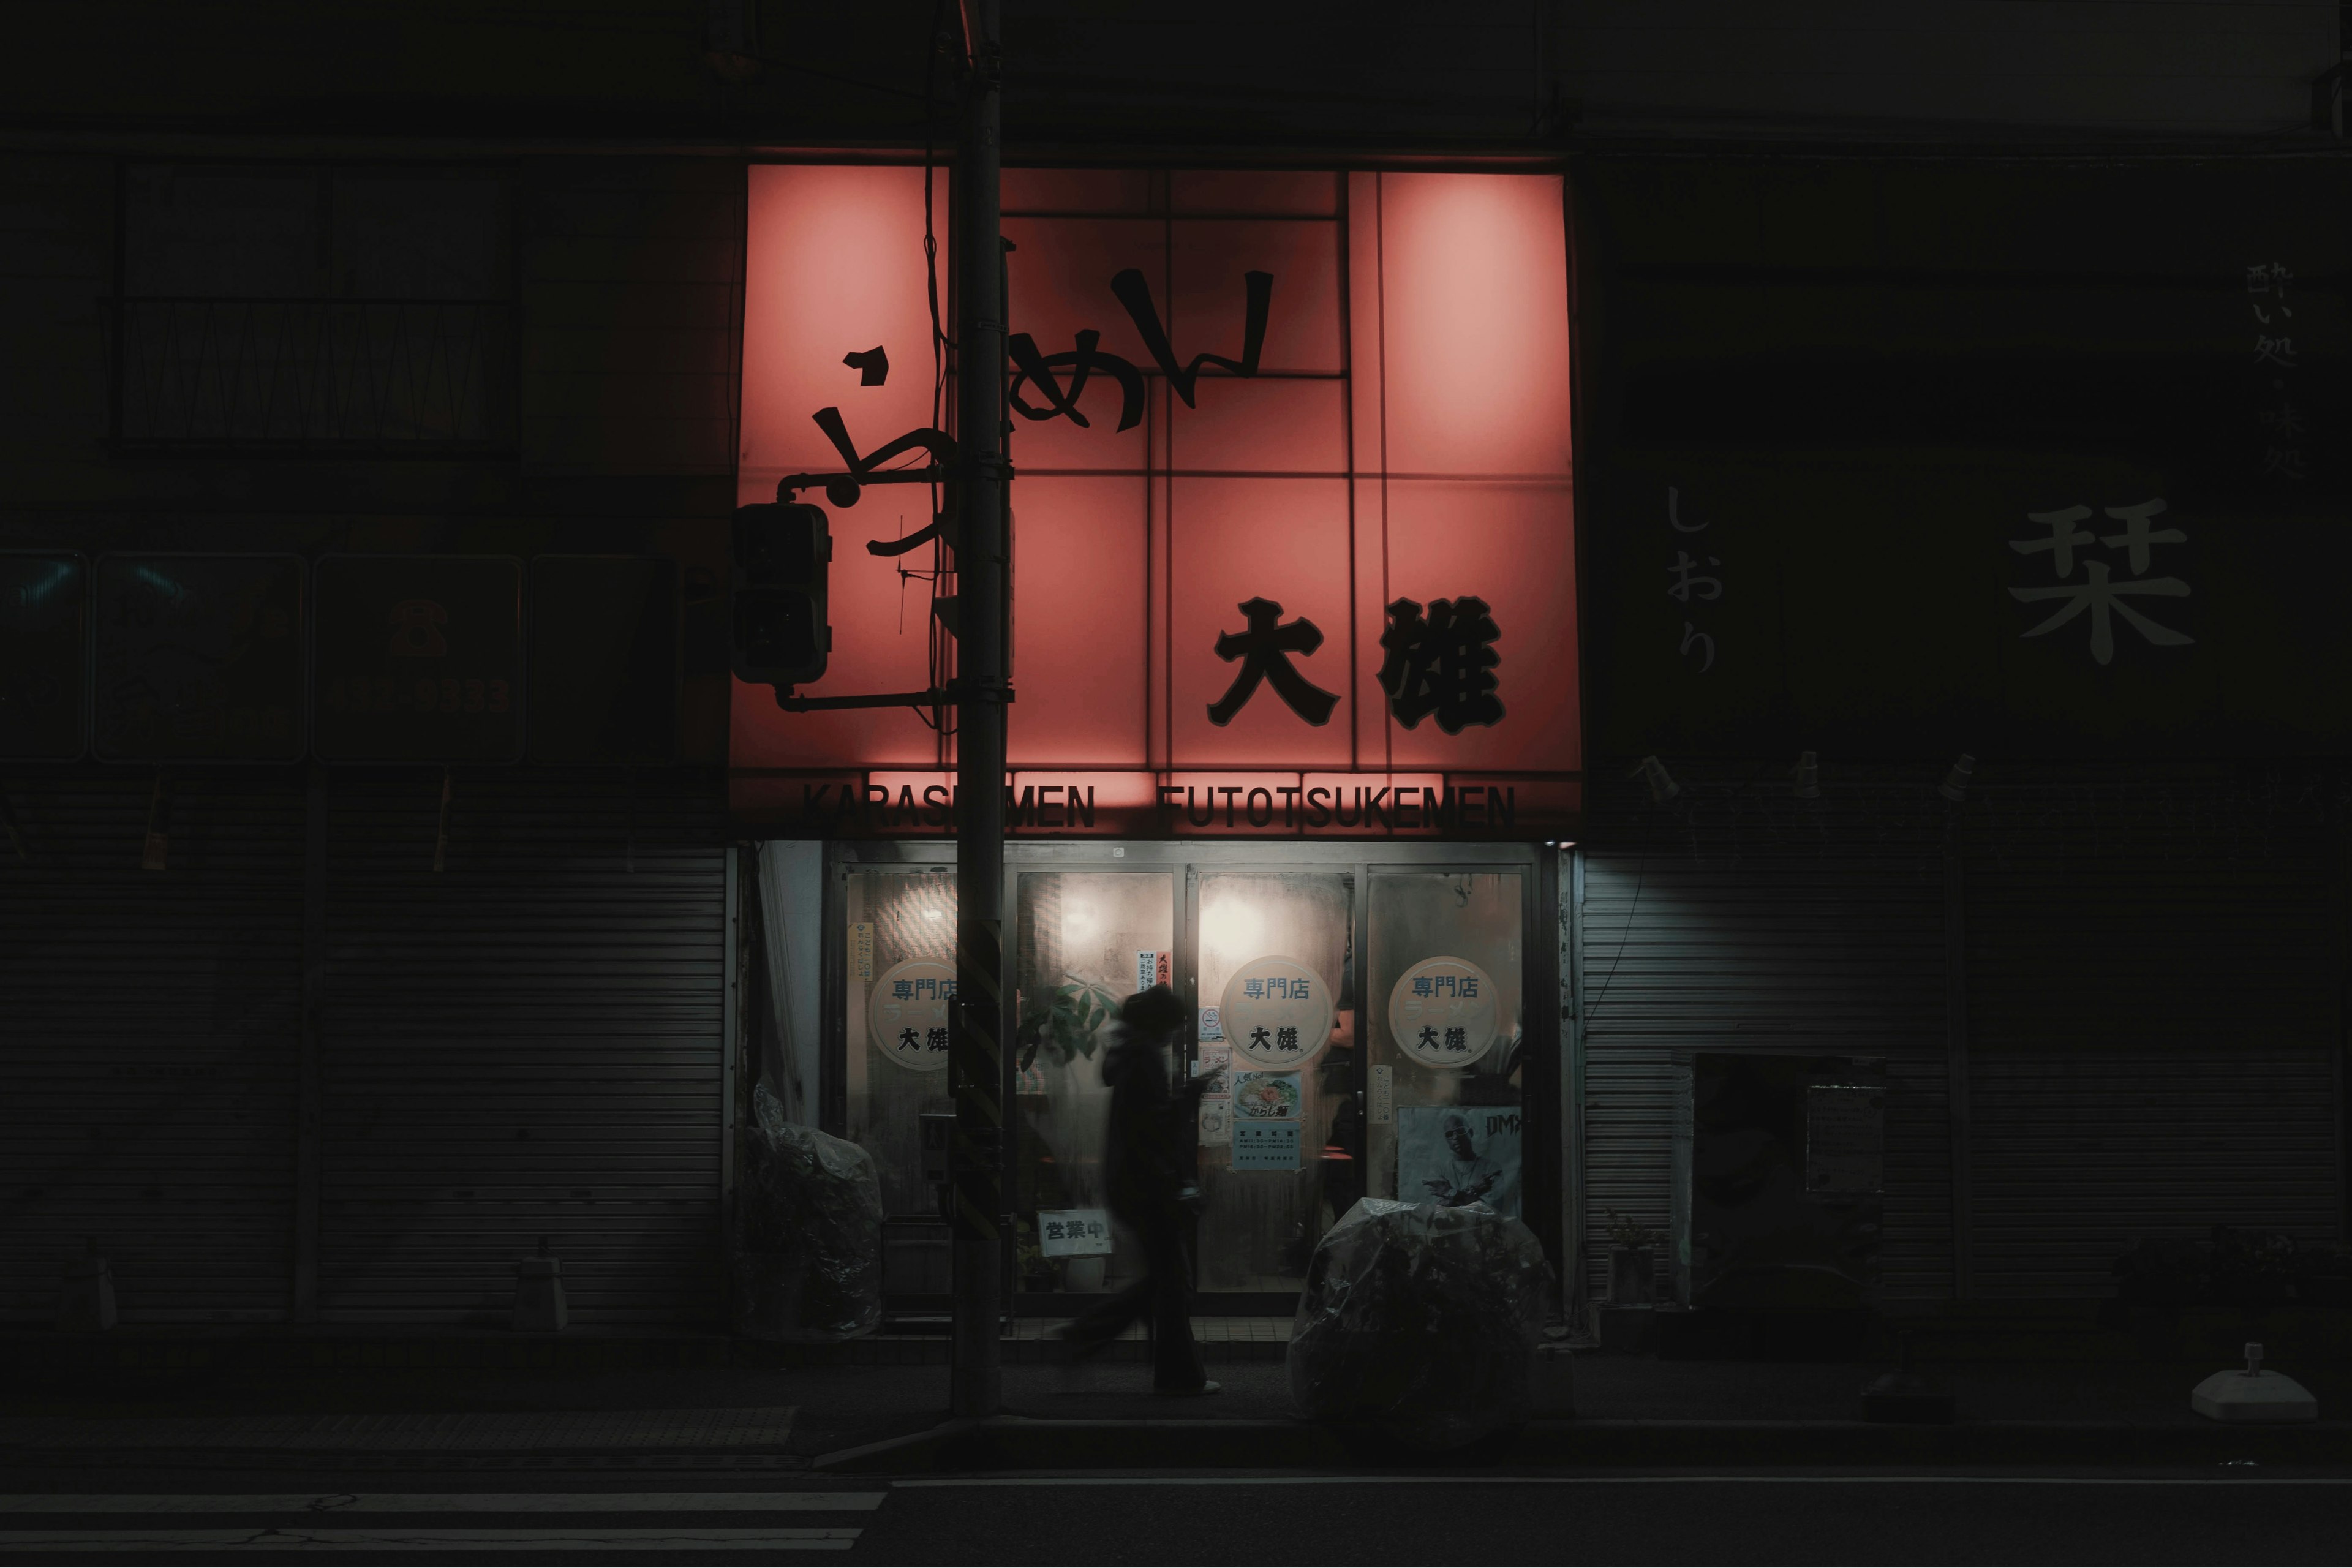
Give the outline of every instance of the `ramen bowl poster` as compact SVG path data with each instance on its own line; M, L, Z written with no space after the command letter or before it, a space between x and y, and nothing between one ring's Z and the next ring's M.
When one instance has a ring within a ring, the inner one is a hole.
M1294 1120L1300 1118L1302 1100L1302 1075L1296 1072L1242 1072L1232 1073L1234 1117L1237 1121Z

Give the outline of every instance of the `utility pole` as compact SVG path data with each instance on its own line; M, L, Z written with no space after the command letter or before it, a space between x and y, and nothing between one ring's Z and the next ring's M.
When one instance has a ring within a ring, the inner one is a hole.
M962 0L969 58L952 240L959 281L956 331L960 515L955 542L958 605L956 691L959 815L957 853L957 1003L951 1017L949 1068L956 1117L953 1142L953 1307L950 1411L955 1417L990 1417L1001 1410L1000 1305L1005 1227L1006 1080L1000 983L1004 839L1006 493L1009 471L1003 431L1004 289L1000 229L1000 53L997 0Z

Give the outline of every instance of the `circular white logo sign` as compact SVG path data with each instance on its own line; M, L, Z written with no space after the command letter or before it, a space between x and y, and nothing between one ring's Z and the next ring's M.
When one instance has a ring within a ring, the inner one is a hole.
M1397 979L1389 1002L1389 1020L1393 1039L1406 1054L1427 1067L1458 1068L1479 1060L1496 1042L1498 994L1491 977L1476 964L1452 957L1434 957L1414 964Z
M870 1037L877 1050L905 1067L922 1071L943 1070L948 1063L949 1016L956 985L953 965L939 960L919 959L902 962L889 968L873 985L867 1002Z
M1316 1057L1328 1041L1335 1017L1333 991L1322 977L1293 959L1266 956L1242 965L1229 979L1223 993L1221 1020L1223 1034L1236 1055L1256 1064L1278 1067L1297 1066Z

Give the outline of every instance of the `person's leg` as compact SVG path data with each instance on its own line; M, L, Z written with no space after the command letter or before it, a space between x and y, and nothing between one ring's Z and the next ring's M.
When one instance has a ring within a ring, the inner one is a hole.
M1161 1390L1188 1391L1198 1389L1207 1381L1205 1368L1190 1329L1188 1268L1180 1223L1174 1215L1157 1218L1145 1228L1144 1237L1150 1275L1154 1341L1154 1386Z
M1097 1347L1117 1338L1127 1327L1151 1309L1154 1300L1153 1277L1148 1272L1146 1277L1132 1283L1071 1322L1063 1331L1065 1338L1082 1346Z

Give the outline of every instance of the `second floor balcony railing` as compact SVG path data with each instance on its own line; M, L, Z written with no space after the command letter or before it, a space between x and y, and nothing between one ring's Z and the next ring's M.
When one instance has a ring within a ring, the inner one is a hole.
M113 300L114 441L124 447L279 449L342 448L423 454L506 447L513 441L515 348L511 301L485 300L150 298Z

